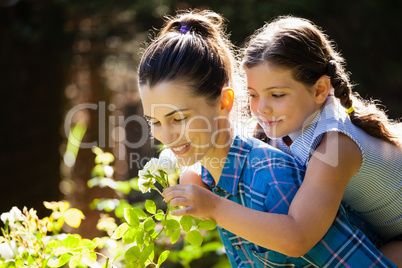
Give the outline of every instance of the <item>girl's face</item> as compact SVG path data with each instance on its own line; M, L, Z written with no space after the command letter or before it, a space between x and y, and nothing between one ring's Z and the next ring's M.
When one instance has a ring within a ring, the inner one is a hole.
M268 63L264 63L254 67L245 69L247 80L247 87L250 94L250 107L251 111L258 122L264 130L268 137L273 138L279 138L288 135L293 139L299 135L302 131L304 124L308 122L312 115L319 109L320 105L316 103L313 90L313 87L309 88L294 79L291 70L277 67Z
M192 95L190 89L185 83L181 83L177 81L169 81L160 83L152 87L145 85L140 88L140 92L145 116L149 123L154 137L172 150L178 160L180 165L185 166L191 165L208 157L213 157L217 146L216 142L219 126L218 118L221 109L218 101L216 105L212 106L206 101L205 97L199 97Z

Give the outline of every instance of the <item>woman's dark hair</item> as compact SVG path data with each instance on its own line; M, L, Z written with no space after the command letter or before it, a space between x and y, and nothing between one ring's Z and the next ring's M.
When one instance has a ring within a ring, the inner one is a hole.
M243 60L243 66L246 68L251 68L265 62L268 62L276 66L292 70L294 79L308 86L312 86L321 76L326 75L330 77L334 92L335 97L339 99L343 107L347 109L353 106L354 111L349 114L352 123L361 128L370 135L390 142L401 147L401 135L400 124L395 123L388 119L384 111L378 108L374 101L364 100L356 93L352 92L352 86L350 82L349 76L344 67L345 61L339 52L336 51L334 42L330 41L327 35L317 26L308 20L290 16L283 16L267 24L257 31L248 41ZM258 126L255 135L261 139L266 139L265 134L262 134L261 127Z
M204 96L210 103L215 102L220 95L221 91L224 86L234 86L233 77L236 67L236 62L232 46L224 32L223 25L223 18L218 14L211 11L199 11L195 10L179 14L175 17L168 18L167 22L159 34L150 44L143 53L139 67L139 86L148 85L152 87L159 83L175 80L182 82L191 87L195 96Z

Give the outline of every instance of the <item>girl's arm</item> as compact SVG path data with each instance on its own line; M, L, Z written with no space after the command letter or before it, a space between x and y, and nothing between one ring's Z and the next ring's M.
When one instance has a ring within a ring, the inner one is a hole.
M306 174L305 179L292 202L289 209L288 215L256 211L220 197L205 189L192 185L180 185L166 189L164 193L165 200L173 206L184 206L184 209L172 211L174 215L183 215L188 214L198 217L206 217L215 220L217 224L235 234L263 247L294 257L299 257L305 254L321 240L331 226L339 207L346 186L350 179L360 168L362 158L360 150L356 144L345 135L338 133L330 133L325 136L310 160Z
M339 132L329 132L324 135L322 141L313 154L306 171L305 178L301 186L291 204L288 215L294 219L300 232L298 243L301 255L309 251L327 232L331 226L338 210L347 185L360 168L362 160L362 154L357 144L347 136Z

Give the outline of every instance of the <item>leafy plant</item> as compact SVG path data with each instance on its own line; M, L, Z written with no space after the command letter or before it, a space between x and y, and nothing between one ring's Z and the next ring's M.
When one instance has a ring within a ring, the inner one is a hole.
M62 233L64 224L74 228L78 228L85 217L81 211L75 208L70 208L69 202L44 202L45 207L52 211L49 216L40 220L33 208L29 210L24 207L22 211L15 207L0 216L5 226L1 229L0 244L0 268L25 267L101 267L105 268L126 267L130 268L155 267L161 267L168 260L174 263L179 263L184 267L190 267L190 263L212 252L216 252L215 261L219 267L230 267L224 253L222 245L216 232L207 232L216 228L216 223L211 220L202 220L189 216L175 217L170 212L173 208L166 204L147 199L143 203L130 204L124 199L95 199L91 206L106 212L100 218L96 227L106 232L108 236L95 238L91 240L84 238L77 234ZM165 157L151 159L139 173L139 177L126 181L115 181L113 177L114 169L111 165L115 158L112 154L103 152L100 148L92 148L96 155L95 166L92 171L93 178L87 182L89 187L109 187L120 193L127 194L133 190L145 193L153 190L160 194L163 190L176 182L179 175L179 169L176 163ZM108 216L108 212L115 212L115 217ZM122 223L116 224L116 216Z
M99 245L96 239L92 240L86 239L77 234L62 234L60 233L64 224L77 228L80 224L84 216L82 212L75 208L70 208L69 202L44 202L45 207L52 210L51 216L39 219L34 209L28 210L25 206L21 212L17 207L13 207L10 212L1 214L1 219L6 227L1 229L2 235L0 238L0 268L13 267L60 267L68 263L70 268L95 263L98 255L104 256L94 250Z
M122 241L124 245L131 245L124 254L125 267L145 267L149 265L159 267L166 261L170 253L168 249L162 250L156 250L158 247L158 239L163 237L163 241L168 240L172 246L177 243L181 237L192 246L201 247L203 240L203 236L200 231L205 230L212 230L216 228L216 223L211 220L200 220L190 216L176 217L169 214L172 209L167 203L166 210L158 209L156 203L152 200L146 200L143 208L133 206L129 206L125 203L120 203L115 207L123 206L123 223L118 226L111 237L114 239ZM176 174L175 179L177 180L179 168L176 163L165 157L153 158L139 172L139 177L125 183L135 189L145 193L155 189L160 195L163 190L171 185L172 181L172 175ZM97 155L96 159L104 159L97 164L99 171L103 170L109 165L112 158L102 155L108 153L103 153L98 147L93 150ZM128 187L119 187L110 180L110 178L97 176L88 183L92 186L97 185L104 185L105 179L109 186L122 189L127 189ZM103 175L106 173L98 172L92 174ZM98 199L97 205L102 204Z

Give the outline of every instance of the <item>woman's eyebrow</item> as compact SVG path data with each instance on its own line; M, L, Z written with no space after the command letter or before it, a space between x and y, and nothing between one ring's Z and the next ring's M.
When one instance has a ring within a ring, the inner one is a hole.
M261 89L264 91L266 91L278 89L286 89L290 87L285 86L281 86L277 85L279 86L273 86L266 88ZM256 91L257 90L251 87L247 87L248 90L252 90Z
M164 117L168 117L176 113L181 113L189 110L191 109L176 109L178 110L174 110L171 112L167 113ZM143 116L147 119L154 119L156 118L146 115Z

